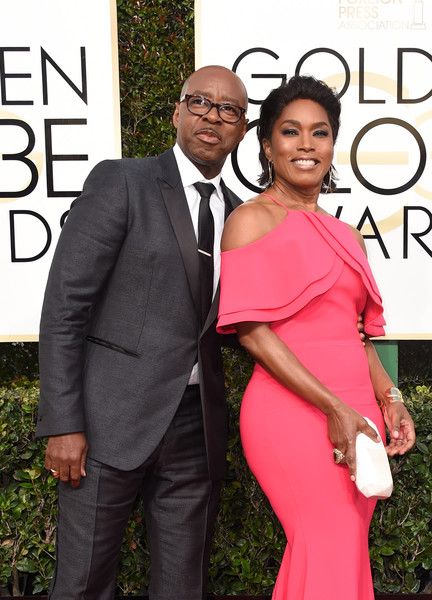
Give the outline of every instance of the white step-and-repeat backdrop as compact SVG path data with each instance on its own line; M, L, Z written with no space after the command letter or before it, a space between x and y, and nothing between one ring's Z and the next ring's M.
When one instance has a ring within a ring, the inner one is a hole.
M47 274L59 233L71 202L80 192L85 178L92 167L102 159L121 157L118 70L116 0L74 0L70 2L54 0L2 0L0 6L0 323L0 341L31 341L37 339L40 311Z
M335 152L335 163L339 176L340 193L322 196L321 205L331 213L360 228L365 237L369 256L384 299L388 339L432 338L432 2L419 0L256 0L196 0L196 67L219 63L236 71L247 87L250 100L248 134L224 172L224 180L244 200L258 192L256 180L259 172L256 127L260 103L273 87L277 87L294 73L311 74L339 90L343 107L341 129Z
M256 124L261 99L295 72L313 74L339 89L343 104L342 125L335 153L340 193L321 198L322 205L331 213L360 228L366 239L369 256L384 298L389 338L432 338L432 3L421 0L266 0L196 0L196 65L221 64L234 69L247 85L250 101L248 134L225 168L224 178L244 200L256 193L258 172ZM79 194L87 173L100 159L120 157L120 136L116 11L115 0L76 0L72 2L21 0L3 0L0 7L0 341L36 340L43 292L52 254L71 201Z

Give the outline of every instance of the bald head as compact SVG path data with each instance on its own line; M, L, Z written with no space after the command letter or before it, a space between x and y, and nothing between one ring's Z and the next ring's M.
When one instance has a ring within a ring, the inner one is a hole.
M218 79L223 81L230 82L230 84L238 86L242 99L241 107L247 108L248 104L248 96L246 88L241 79L232 71L224 66L216 65L209 65L198 69L187 78L182 87L181 92L181 97L188 93L191 93L191 90L194 86L194 80L196 79L201 80L201 77L213 79Z

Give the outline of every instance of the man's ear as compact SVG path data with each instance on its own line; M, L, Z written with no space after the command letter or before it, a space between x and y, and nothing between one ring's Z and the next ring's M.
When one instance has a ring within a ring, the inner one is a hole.
M172 117L172 121L175 128L177 129L178 125L179 117L180 102L176 102L175 109Z

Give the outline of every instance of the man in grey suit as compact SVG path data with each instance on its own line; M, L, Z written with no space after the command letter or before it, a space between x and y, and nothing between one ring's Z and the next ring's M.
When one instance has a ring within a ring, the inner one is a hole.
M135 498L142 492L151 559L150 600L200 600L204 599L210 540L224 468L227 430L220 340L215 330L218 303L219 245L224 219L241 201L220 180L221 166L246 133L247 91L239 78L227 69L213 65L194 72L185 83L172 119L177 131L177 145L158 157L105 161L96 166L86 180L81 196L75 201L61 233L49 275L41 319L40 344L41 397L36 435L48 437L45 466L60 480L56 570L50 595L51 600L111 600L114 596L116 567L123 534Z

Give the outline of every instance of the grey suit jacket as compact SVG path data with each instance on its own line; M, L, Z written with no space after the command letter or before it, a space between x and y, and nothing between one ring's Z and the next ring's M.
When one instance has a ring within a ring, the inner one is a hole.
M89 456L120 469L130 470L141 464L154 450L168 427L185 390L192 367L198 357L201 377L200 384L210 477L221 478L224 472L227 427L220 339L215 330L218 300L217 293L203 330L199 324L199 290L197 245L189 210L173 152L169 150L158 157L105 161L96 166L86 180L81 196L74 202L61 234L52 263L43 304L40 333L40 361L41 395L36 435L40 437L84 430L89 443ZM241 201L222 184L225 197L234 209Z

